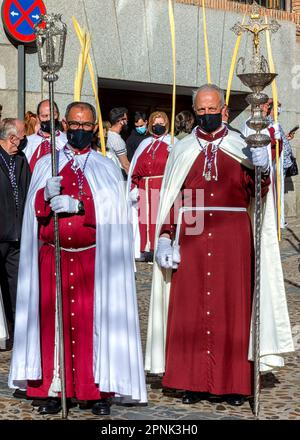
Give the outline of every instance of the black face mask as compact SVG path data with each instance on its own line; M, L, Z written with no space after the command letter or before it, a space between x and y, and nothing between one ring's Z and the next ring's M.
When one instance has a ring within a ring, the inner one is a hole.
M93 131L86 131L82 129L72 130L73 129L68 129L67 134L68 143L73 147L77 149L82 150L86 148L91 145L93 138L94 134Z
M19 151L23 151L26 146L27 146L28 140L26 136L24 136L20 142L18 148Z
M50 134L51 131L50 120L45 120L47 121L41 121L40 126L41 126L41 130L46 133ZM59 121L58 119L55 119L55 129L56 131L59 130L60 126Z
M160 136L164 134L166 130L166 127L161 125L162 124L156 124L152 126L152 130L155 135L159 135Z
M196 122L198 126L206 132L209 133L216 131L221 125L222 123L222 117L221 113L216 113L218 114L212 114L196 115Z

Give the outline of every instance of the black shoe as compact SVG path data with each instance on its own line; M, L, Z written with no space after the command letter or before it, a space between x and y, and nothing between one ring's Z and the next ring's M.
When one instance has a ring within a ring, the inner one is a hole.
M38 407L38 412L41 414L56 414L60 412L61 410L61 401L60 399L50 398L46 400L46 402Z
M79 399L78 404L80 410L84 410L91 409L95 403L95 401L89 400L80 400Z
M225 396L221 395L219 395L209 394L207 400L211 403L220 403L224 401L225 400Z
M25 400L27 399L26 390L22 390L18 388L13 392L13 397L20 399L25 399Z
M34 407L38 407L46 404L48 400L47 398L30 397L27 399L31 400L30 399L32 400L31 405Z
M231 394L233 395L228 395L226 398L226 402L230 405L235 406L239 406L243 405L246 400L247 399L243 396L238 394Z
M146 262L150 263L153 262L153 257L154 255L153 251L149 251L151 252L144 252L145 263Z
M207 395L206 393L198 392L186 391L183 396L182 399L182 403L185 404L193 404L205 399L206 399Z
M92 413L95 415L110 415L110 404L107 398L99 400L95 403L94 404L92 408Z

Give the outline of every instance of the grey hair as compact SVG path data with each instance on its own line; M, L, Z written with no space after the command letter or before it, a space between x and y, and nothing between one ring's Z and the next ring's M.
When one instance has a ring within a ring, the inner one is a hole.
M220 98L220 103L222 108L225 104L225 102L224 91L214 84L205 84L198 88L198 89L193 91L192 95L193 103L193 107L195 104L195 102L197 94L203 91L215 91L219 94Z
M4 118L0 123L0 139L3 140L7 140L10 135L14 135L17 136L18 132L17 123L19 120L15 118Z
M89 103L85 102L77 101L71 103L67 106L65 114L65 118L68 119L68 116L72 108L76 107L87 110L87 109L90 110L93 116L93 119L95 123L97 117L95 107Z

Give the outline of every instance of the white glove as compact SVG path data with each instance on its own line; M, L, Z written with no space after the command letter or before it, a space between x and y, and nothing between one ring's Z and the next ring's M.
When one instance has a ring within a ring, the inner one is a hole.
M129 195L129 199L132 203L136 203L138 201L139 195L139 191L137 187L135 187L130 191Z
M173 263L172 268L175 269L179 268L178 267L178 265L181 261L180 250L180 246L177 244L173 243L173 255L172 253Z
M58 176L54 177L47 179L45 188L44 193L44 197L45 201L48 201L54 197L60 195L61 185L62 176Z
M282 136L281 135L280 127L279 123L273 123L272 128L273 126L274 131L274 135L275 139L276 139L280 140Z
M159 237L158 244L156 254L156 260L159 266L160 266L167 269L175 269L178 267L178 263L180 263L180 259L179 246L177 246L173 248L171 244L171 240L165 237L161 237L160 239Z
M255 148L250 148L250 150L252 154L252 159L253 165L257 166L262 168L262 172L266 172L269 168L269 158L268 151L267 147L259 147Z
M80 210L78 208L79 200L73 198L67 195L60 195L52 198L50 204L51 208L54 212L58 214L61 213L76 213Z

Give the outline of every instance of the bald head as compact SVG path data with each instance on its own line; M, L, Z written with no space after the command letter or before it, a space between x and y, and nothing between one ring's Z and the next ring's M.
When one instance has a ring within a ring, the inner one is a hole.
M214 84L203 84L203 86L199 87L199 89L193 91L193 104L195 109L195 105L198 95L209 95L211 94L215 96L218 95L219 103L219 104L222 108L225 104L224 92L221 88Z

